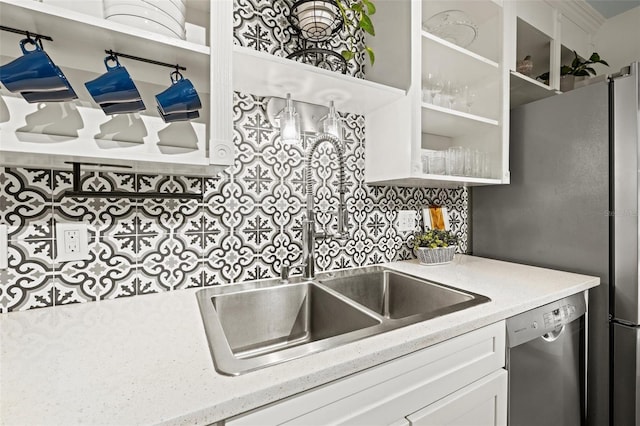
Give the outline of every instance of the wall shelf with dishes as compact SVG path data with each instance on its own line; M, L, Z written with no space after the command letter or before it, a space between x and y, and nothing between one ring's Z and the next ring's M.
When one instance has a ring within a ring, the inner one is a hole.
M365 175L368 183L381 185L388 184L419 186L452 187L508 183L508 110L502 106L509 100L503 56L503 14L501 5L490 0L476 1L431 1L412 2L409 8L411 51L411 87L405 99L376 111L366 120L367 132L373 130L373 136L367 138ZM446 153L451 147L480 155L484 162L481 172L464 174L444 166ZM443 157L442 167L429 169L423 165L422 158L430 153ZM401 160L383 170L373 167L376 163L392 155Z
M233 161L232 126L232 94L230 73L232 2L167 2L168 7L184 4L184 31L169 32L165 27L163 34L154 20L146 19L150 24L141 24L141 16L127 15L115 1L110 9L108 2L104 2L104 17L65 8L70 3L57 0L32 1L0 0L0 25L49 35L54 41L43 41L42 47L64 74L78 97L66 102L28 103L20 93L10 92L4 84L0 92L3 104L0 128L3 143L0 149L3 165L21 165L68 168L68 160L131 166L137 171L157 172L159 162L167 173L192 174L212 174L229 166ZM182 74L193 83L201 102L197 112L189 111L177 122L164 119L156 106L155 96L172 85L171 69L122 57L118 59L134 81L145 109L113 115L112 110L102 108L84 85L105 73L105 51L110 49L124 54L186 67ZM24 35L3 32L0 42L0 64L5 65L22 55L19 44Z

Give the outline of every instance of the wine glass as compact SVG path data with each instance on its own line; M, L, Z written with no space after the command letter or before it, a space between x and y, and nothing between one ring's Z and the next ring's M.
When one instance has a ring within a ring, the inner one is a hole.
M477 97L477 92L468 86L466 84L463 89L463 94L462 94L464 105L465 103L466 108L466 112L470 113L471 107L474 103Z
M453 109L459 94L459 90L454 82L448 79L444 84L443 90L442 91L442 95L445 102L445 106L449 108L449 109Z
M428 100L431 104L435 104L435 97L442 92L443 88L443 84L440 80L438 75L434 73L427 73L423 81L425 89L426 94L431 98Z

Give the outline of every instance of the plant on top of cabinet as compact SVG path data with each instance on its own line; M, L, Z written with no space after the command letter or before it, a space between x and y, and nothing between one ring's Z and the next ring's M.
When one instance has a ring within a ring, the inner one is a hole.
M588 60L584 60L578 56L577 52L574 49L574 58L570 66L568 65L562 65L560 69L560 76L571 75L578 77L585 77L598 75L596 71L591 65L599 63L609 67L609 65L597 52L593 52ZM538 76L537 79L548 82L549 76L549 71Z

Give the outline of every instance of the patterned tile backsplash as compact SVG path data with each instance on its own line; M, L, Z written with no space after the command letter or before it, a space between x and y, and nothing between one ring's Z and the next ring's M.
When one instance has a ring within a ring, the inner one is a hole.
M218 177L168 177L105 172L83 172L82 189L106 190L181 192L204 192L205 200L152 200L63 198L61 194L72 187L71 171L11 168L0 169L0 223L9 225L9 269L0 270L0 312L7 312L108 299L265 278L276 277L283 262L295 263L302 257L300 222L304 207L303 152L313 135L304 134L302 146L282 145L277 130L268 125L264 98L235 93L234 109L236 164ZM352 237L347 241L326 240L317 242L318 268L324 270L352 267L410 258L412 254L406 243L409 233L399 233L395 223L400 209L418 210L426 204L433 203L449 206L453 230L462 236L460 251L466 251L468 193L464 188L457 190L368 186L364 181L364 120L362 116L343 114L347 181L347 201ZM316 206L322 213L317 216L321 224L330 226L336 222L332 213L336 204L336 159L330 144L323 144L314 157ZM56 262L55 222L79 222L88 223L90 236L90 260Z
M276 277L283 262L294 263L300 260L302 248L300 224L305 204L304 194L303 152L313 135L303 134L302 146L282 145L277 129L271 127L266 116L266 100L251 95L236 93L234 103L235 165L219 176L199 178L103 172L83 172L82 189L135 191L204 192L204 200L152 200L63 198L62 193L73 186L70 171L12 168L0 169L0 224L9 225L9 269L0 270L0 313L109 299L265 278ZM418 210L429 202L449 206L452 228L461 236L460 251L467 251L468 192L464 189L456 190L367 186L364 182L364 117L343 113L346 154L347 194L351 238L346 241L324 240L316 243L318 270L327 270L360 266L409 258L413 255L406 243L409 233L399 233L395 223L400 209ZM235 0L234 5L235 43L282 56L295 51L297 40L286 29L285 1ZM336 193L336 158L329 144L323 144L314 156L315 199L320 225L335 225ZM80 222L89 225L90 260L56 262L55 222ZM349 74L364 77L364 57L358 54L349 64ZM346 37L342 34L330 42L331 48L339 51Z

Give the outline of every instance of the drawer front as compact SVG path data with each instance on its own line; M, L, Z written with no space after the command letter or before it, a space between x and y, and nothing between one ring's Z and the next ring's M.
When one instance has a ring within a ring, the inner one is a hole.
M497 426L507 426L507 372L503 368L493 373L425 408L407 417L411 426L454 425Z
M230 425L269 424L310 425L341 424L389 424L434 402L503 367L505 362L505 322L499 322L358 373L233 419L226 423Z

